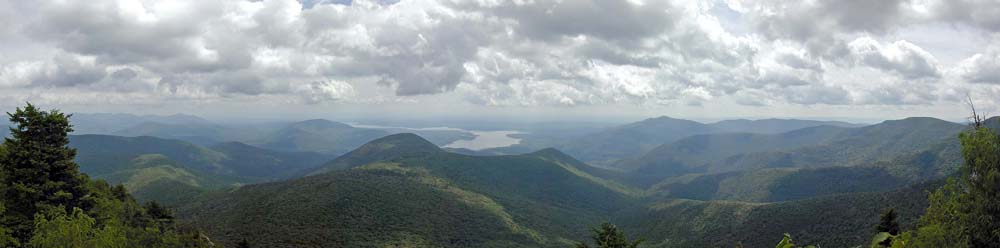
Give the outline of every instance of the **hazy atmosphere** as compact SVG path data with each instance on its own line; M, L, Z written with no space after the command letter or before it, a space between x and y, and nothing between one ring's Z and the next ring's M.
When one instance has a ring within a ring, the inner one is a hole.
M7 110L28 101L73 112L118 112L142 114L193 114L214 119L247 118L273 119L370 117L419 118L568 119L634 120L661 115L698 119L796 117L878 120L914 116L931 116L951 120L963 120L967 93L985 110L1000 107L994 96L1000 93L1000 4L993 1L894 0L884 1L664 1L642 0L620 1L283 1L137 1L98 0L92 1L0 1L0 106Z
M0 248L156 247L161 248L355 248L718 248L1000 248L1000 0L55 0L0 0L0 114L0 210Z

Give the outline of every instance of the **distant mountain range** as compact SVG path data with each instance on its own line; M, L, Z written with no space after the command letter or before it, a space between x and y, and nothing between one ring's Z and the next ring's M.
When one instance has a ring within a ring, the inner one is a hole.
M275 150L309 152L316 152L335 155L342 154L376 138L394 133L415 132L428 137L436 144L443 145L459 140L475 138L473 134L457 130L411 130L396 128L356 128L350 125L333 121L318 119L286 123L236 124L217 124L195 116L186 115L156 116L141 116L126 114L74 114L71 118L76 130L73 134L100 134L131 137L150 136L168 139L177 139L203 146L211 146L216 144L235 141Z
M476 151L439 146L471 136L462 131L394 128L362 128L327 120L235 126L219 125L182 116L167 120L147 118L113 132L118 135L71 135L80 170L95 178L122 184L141 201L155 200L174 207L182 221L203 229L213 241L229 247L244 239L258 247L565 247L587 238L589 227L610 220L634 235L646 238L648 247L770 246L787 231L800 242L831 247L848 247L866 244L880 212L889 206L898 210L903 226L912 225L926 204L925 190L936 188L962 161L956 136L968 126L931 118L908 118L864 126L849 123L774 119L753 121L739 120L705 123L661 117L595 131L590 129L522 135L522 145ZM990 118L986 124L1000 129L1000 118ZM583 157L599 166L584 163L576 158ZM555 148L538 148L548 143Z
M304 178L249 186L196 201L181 208L181 218L200 225L223 245L245 239L265 247L344 246L550 247L563 247L585 238L588 226L604 221L611 221L648 239L652 247L688 247L727 246L738 242L755 247L770 244L784 232L791 232L804 242L836 247L864 244L882 209L892 207L903 212L904 224L910 225L926 204L925 190L936 184L918 184L938 177L907 181L885 171L883 165L813 168L783 168L715 174L692 174L670 179L647 190L629 185L628 173L588 166L555 149L547 149L521 155L475 156L450 153L413 134L396 134L374 140L316 169ZM811 215L824 216L821 223ZM926 156L912 153L918 159Z
M891 160L904 155L925 150L942 143L957 144L957 134L967 126L932 118L907 118L907 119L888 121L875 125L853 128L823 126L801 129L779 134L756 134L734 133L699 135L693 136L655 148L639 158L619 162L615 167L632 171L636 178L632 181L644 187L663 179L689 173L712 173L767 168L794 168L805 167L814 168L838 166L853 166Z
M845 127L860 127L866 125L860 124L856 124L838 121L821 121L809 120L787 119L761 119L757 120L738 119L734 120L725 120L710 124L709 125L718 129L725 130L726 132L747 133L758 133L773 134L782 133L805 128L822 126Z
M398 246L501 247L534 246L566 246L573 238L586 234L588 226L598 223L615 210L637 203L637 191L614 182L588 174L585 170L600 170L595 168L577 168L585 165L553 150L521 155L478 157L445 152L424 139L412 134L396 134L375 140L327 164L316 175L288 181L249 186L190 205L180 211L184 218L200 224L224 245L243 239L267 247L323 246L327 247Z
M146 136L140 137L127 137L103 135L72 135L70 139L70 146L77 149L76 161L80 166L80 170L95 178L103 179L115 184L120 183L125 184L136 197L142 200L156 200L167 203L175 203L209 190L247 184L286 179L329 160L331 156L317 153L273 151L236 142L218 144L212 147L203 147L185 141L165 139Z
M539 142L549 144L577 158L592 164L607 166L617 163L621 160L635 158L659 146L673 142L693 135L721 133L749 133L768 134L781 133L804 128L821 126L844 127L858 127L862 125L843 122L829 121L795 120L797 119L729 120L708 124L687 120L677 119L664 116L609 128L600 131L578 136L559 142ZM540 148L529 143L522 145L531 148ZM506 151L519 151L509 149Z

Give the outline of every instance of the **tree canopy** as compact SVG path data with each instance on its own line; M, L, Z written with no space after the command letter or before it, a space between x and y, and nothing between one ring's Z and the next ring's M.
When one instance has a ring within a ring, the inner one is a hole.
M144 208L132 198L121 185L112 186L103 181L93 181L80 171L74 160L76 151L68 146L68 134L73 131L68 115L55 110L43 111L33 105L29 104L8 115L12 124L10 138L6 138L0 147L0 196L0 247L202 247L211 244L196 231L183 230L173 222L169 211L152 202Z

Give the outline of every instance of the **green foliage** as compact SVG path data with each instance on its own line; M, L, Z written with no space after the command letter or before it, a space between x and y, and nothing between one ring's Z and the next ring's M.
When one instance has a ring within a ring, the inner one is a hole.
M183 218L197 220L198 224L212 235L213 241L230 247L245 239L256 247L381 247L391 245L395 247L537 247L542 245L529 230L509 219L509 211L482 195L460 189L451 182L416 171L410 171L387 166L383 168L355 169L307 177L286 182L244 186L234 192L216 195L182 208L179 212Z
M375 140L337 159L322 170L333 170L290 181L245 186L233 192L213 195L178 212L185 218L195 219L221 243L231 245L244 238L256 245L267 247L294 246L293 239L310 245L344 247L394 245L419 247L434 246L461 247L563 246L569 244L571 238L585 236L587 227L623 208L636 204L635 191L589 174L597 171L554 150L522 155L483 157L447 153L425 140L413 134L397 134Z
M623 231L613 224L609 223L604 223L597 227L592 228L592 236L591 238L594 243L596 248L636 248L644 241L641 239L629 241ZM582 242L577 245L578 248L589 248L591 246L585 242Z
M18 244L16 239L11 236L9 228L8 230L4 225L0 225L0 247L4 247L15 246ZM4 216L5 208L1 202L0 205L0 217Z
M168 211L151 204L148 209L141 206L131 197L121 185L111 186L103 181L92 181L84 174L80 173L74 161L75 150L68 147L68 132L73 131L68 121L69 116L56 111L40 111L31 104L10 114L11 121L18 126L12 130L12 138L7 138L0 147L0 190L4 197L0 203L3 223L0 227L0 247L197 247L207 245L207 240L199 238L182 238L198 234L192 230L183 231L174 225ZM12 207L4 211L3 206Z
M612 219L635 234L647 238L646 247L727 247L740 242L747 247L770 247L776 243L774 237L780 237L787 231L799 242L827 247L850 247L871 242L872 227L878 225L880 213L886 208L895 208L899 216L900 226L904 229L911 226L926 207L926 190L939 187L940 183L928 183L885 192L871 192L831 195L793 201L766 203L756 203L721 201L665 200L620 211Z
M930 194L929 199L930 204L921 220L921 226L916 230L913 245L917 247L993 247L1000 246L1000 199L1000 138L995 131L976 123L975 129L960 134L963 155L965 162L958 177L950 179L946 185Z
M102 226L97 225L96 220L88 216L80 208L74 208L72 213L68 215L60 210L55 210L58 212L47 214L36 214L35 219L35 231L28 244L30 247L97 247L120 248L127 247L127 240L122 226L117 223L108 223Z
M963 178L967 181L967 189L968 201L964 206L969 216L967 225L970 245L974 247L991 247L1000 246L1000 137L992 130L985 128L978 128L971 132L963 133L960 137L962 144L962 151L966 161L965 173Z
M911 233L905 233L898 235L894 235L887 232L880 232L875 235L869 247L872 248L903 248L907 247L911 238ZM936 246L939 247L952 247L950 246Z
M78 171L73 159L76 151L68 147L68 133L72 131L68 116L56 110L43 111L30 104L25 107L17 109L14 113L8 113L11 122L17 126L11 129L12 138L4 139L5 151L0 159L0 164L6 176L5 184L9 186L3 194L3 201L9 208L5 213L4 224L12 229L14 237L24 242L30 237L35 214L41 211L60 208L67 212L77 207L88 207L82 198L85 194L84 184L86 180Z
M790 234L786 233L785 232L783 239L777 244L776 248L792 248L801 247L794 244L794 243ZM803 248L815 248L815 246L806 246Z

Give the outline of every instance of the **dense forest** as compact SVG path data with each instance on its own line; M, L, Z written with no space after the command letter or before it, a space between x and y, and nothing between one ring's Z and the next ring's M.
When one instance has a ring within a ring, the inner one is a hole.
M101 180L92 180L86 175L79 172L77 164L73 160L77 150L68 147L68 133L73 131L67 115L56 110L44 111L30 104L9 114L10 122L14 125L10 128L11 138L6 138L0 148L0 194L4 195L0 207L0 246L5 247L207 247L212 245L209 239L193 228L177 224L171 211L154 202L140 204L128 194L122 185L111 185Z
M403 133L376 138L336 158L316 152L297 150L271 150L233 141L203 146L184 141L145 136L72 135L71 116L56 110L45 111L29 104L10 113L10 133L0 148L0 192L4 196L1 205L0 247L625 247L799 247L803 244L831 247L996 247L1000 242L993 219L999 216L1000 138L995 131L999 120L978 118L969 128L929 119L909 119L862 127L807 127L786 132L749 134L727 133L693 135L652 149L645 155L618 162L625 169L591 166L553 148L511 155L469 155L451 152L418 135ZM754 153L746 168L715 170L713 164ZM822 157L836 157L842 166L796 165ZM769 154L794 153L791 165L777 166ZM908 142L909 148L896 146L896 142ZM770 149L753 145L773 144Z

